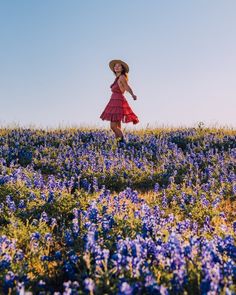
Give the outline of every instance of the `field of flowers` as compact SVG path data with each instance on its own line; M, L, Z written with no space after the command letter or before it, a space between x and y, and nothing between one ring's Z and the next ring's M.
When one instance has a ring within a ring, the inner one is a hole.
M0 128L0 294L25 294L23 290L36 294L192 294L236 294L236 130L199 127L195 128L165 129L148 129L124 133L128 144L118 148L111 130L72 128L51 130L23 128Z

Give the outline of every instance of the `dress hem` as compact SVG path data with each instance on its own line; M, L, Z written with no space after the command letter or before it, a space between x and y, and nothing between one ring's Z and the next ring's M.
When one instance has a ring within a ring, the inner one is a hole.
M120 121L124 123L128 123L133 122L133 124L135 124L139 123L139 119L133 116L134 115L130 116L126 116L128 115L121 116L117 114L106 114L105 116L101 116L99 117L103 120L111 121L112 122L116 122Z

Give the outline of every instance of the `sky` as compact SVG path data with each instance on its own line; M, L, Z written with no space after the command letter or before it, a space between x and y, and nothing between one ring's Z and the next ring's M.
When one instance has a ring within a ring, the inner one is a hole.
M133 129L164 126L195 126L202 122L207 126L219 126L236 127L236 0L121 0L117 1L111 0L40 0L0 0L0 126L13 125L42 127L81 126L109 127L110 122L100 120L100 115L112 96L110 87L115 77L108 65L111 59L121 59L128 63L130 70L128 83L137 98L135 102L129 93L125 91L125 96L130 106L141 122L135 125L131 122L127 124L122 123L122 128Z

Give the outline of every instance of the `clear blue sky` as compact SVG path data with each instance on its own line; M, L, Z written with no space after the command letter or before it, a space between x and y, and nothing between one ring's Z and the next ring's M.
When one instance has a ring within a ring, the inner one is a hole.
M60 125L94 125L102 127L109 127L109 121L102 121L99 117L111 97L110 85L116 79L108 66L110 59L122 59L130 65L129 84L138 98L135 102L127 91L125 95L130 105L141 121L135 126L131 123L121 125L127 128L135 128L158 125L189 126L201 121L208 124L236 126L236 0L230 0L146 0L121 0L117 1L99 0L43 0L39 1L27 0L0 0L0 124L5 125L13 122L22 125L31 124L42 127L52 127Z

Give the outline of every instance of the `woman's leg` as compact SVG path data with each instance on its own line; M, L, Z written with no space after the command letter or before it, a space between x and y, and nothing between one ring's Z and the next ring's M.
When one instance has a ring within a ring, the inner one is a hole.
M121 122L119 121L117 122L111 122L110 125L111 128L115 134L116 138L121 137L123 137L123 134L119 126L121 126Z
M123 133L121 129L121 121L119 121L118 124L117 128L119 129L122 135L121 138L125 139L124 138L124 137Z

